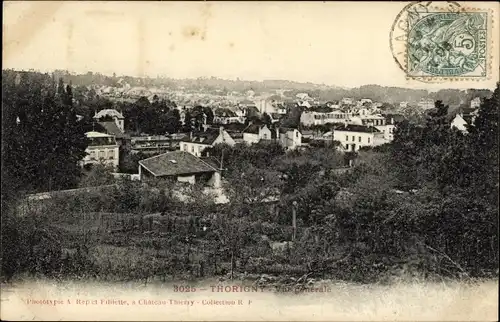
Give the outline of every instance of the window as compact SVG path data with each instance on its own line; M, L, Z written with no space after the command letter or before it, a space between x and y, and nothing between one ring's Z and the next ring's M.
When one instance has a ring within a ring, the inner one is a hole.
M100 160L101 159L105 157L105 151L101 150L98 152L98 156Z
M194 146L191 146L191 152L194 153Z
M358 138L358 142L361 142L361 138L362 139L360 135Z
M349 138L346 134L346 141L349 141Z
M368 139L368 143L370 143L370 138L368 137L367 141Z
M349 144L346 144L345 147L345 148L348 152L349 148Z
M300 137L299 136L299 132L297 130L296 134L296 138Z
M263 139L267 139L267 134L263 134Z
M352 136L352 140L354 143L355 139L355 136Z

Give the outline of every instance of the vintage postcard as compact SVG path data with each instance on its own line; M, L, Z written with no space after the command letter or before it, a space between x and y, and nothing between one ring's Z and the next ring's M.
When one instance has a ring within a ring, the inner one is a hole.
M499 233L498 119L500 94L500 5L496 2L415 1L339 2L263 1L259 2L109 1L7 1L3 2L1 273L1 320L180 321L498 321Z

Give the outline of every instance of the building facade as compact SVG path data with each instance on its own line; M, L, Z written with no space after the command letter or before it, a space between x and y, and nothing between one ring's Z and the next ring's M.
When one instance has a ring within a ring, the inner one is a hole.
M87 132L86 135L90 142L86 150L87 155L83 158L82 163L81 161L82 166L89 164L101 164L105 166L110 166L117 170L119 164L119 147L114 136L103 133L97 132Z

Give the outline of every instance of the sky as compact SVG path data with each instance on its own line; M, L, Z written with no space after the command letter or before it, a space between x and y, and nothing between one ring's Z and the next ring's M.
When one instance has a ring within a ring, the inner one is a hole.
M234 2L107 2L18 1L4 2L3 19L3 68L46 70L62 69L84 74L88 71L120 75L181 78L213 77L248 80L281 79L349 87L371 84L427 89L480 87L493 88L498 78L498 67L494 78L486 82L454 82L434 85L406 79L405 74L394 61L389 45L390 30L396 17L404 6L404 2Z

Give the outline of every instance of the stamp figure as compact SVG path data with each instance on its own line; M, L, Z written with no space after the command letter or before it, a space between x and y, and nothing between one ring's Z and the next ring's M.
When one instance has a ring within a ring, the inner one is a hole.
M434 13L430 12L420 16L418 20L409 19L407 45L407 76L430 77L487 77L487 38L487 12L444 12Z

